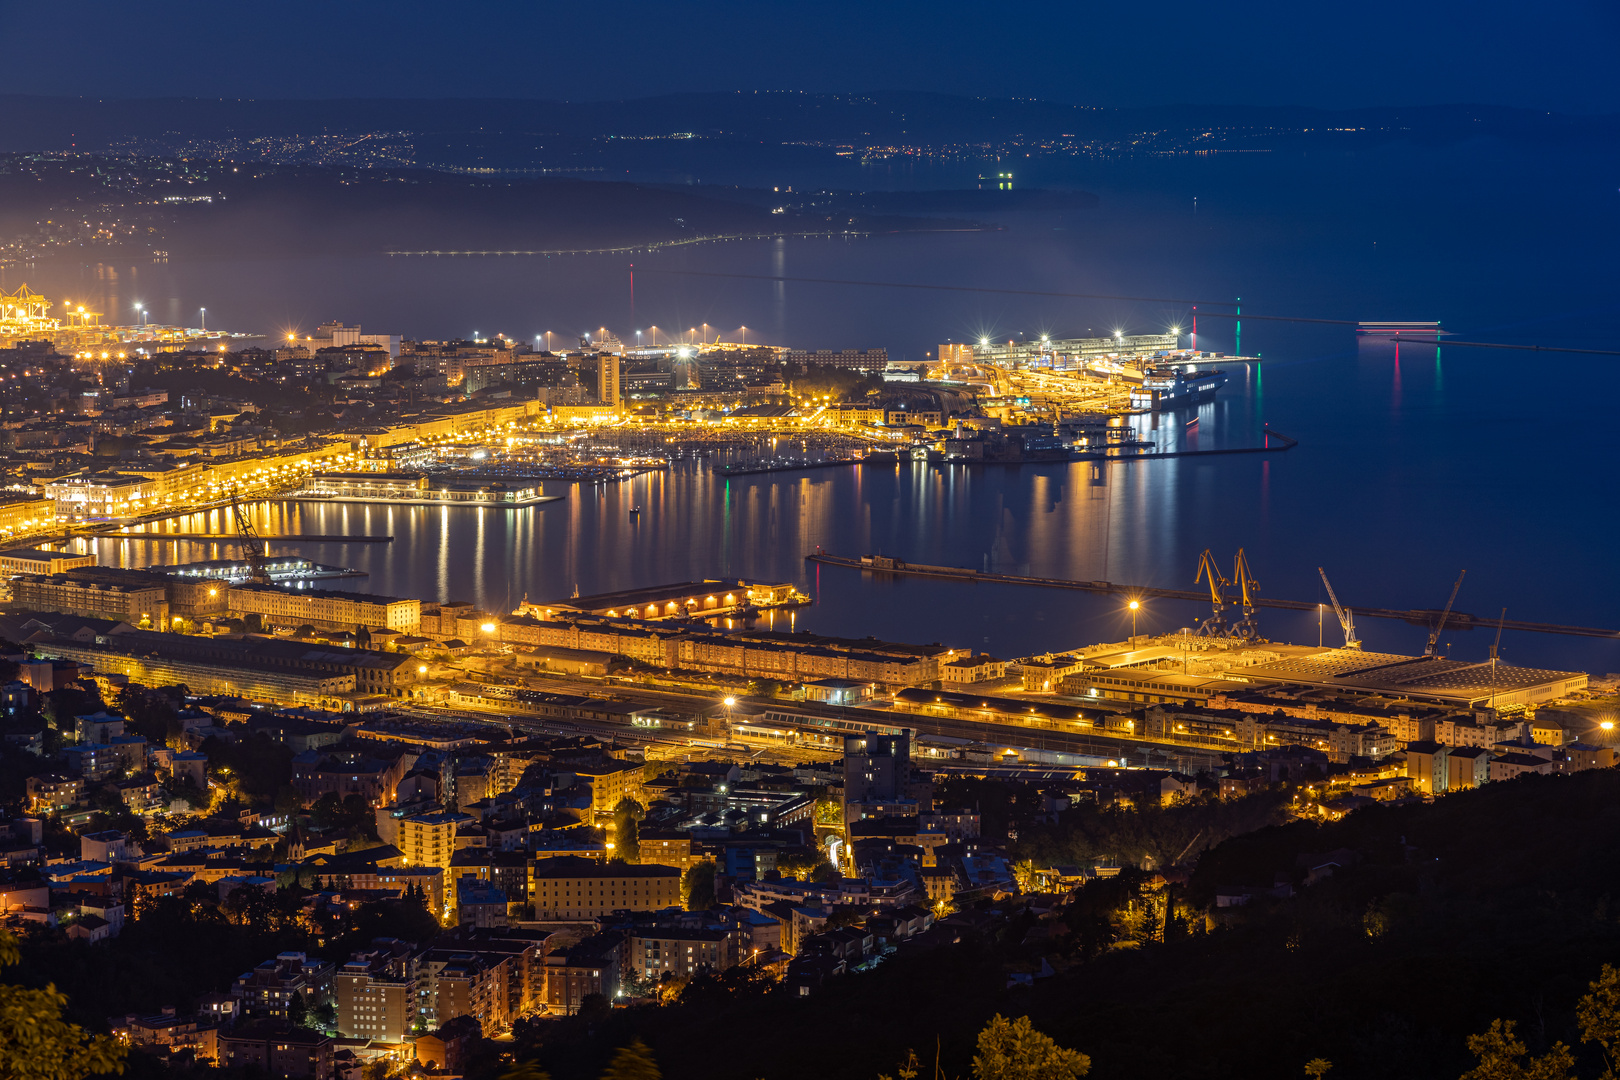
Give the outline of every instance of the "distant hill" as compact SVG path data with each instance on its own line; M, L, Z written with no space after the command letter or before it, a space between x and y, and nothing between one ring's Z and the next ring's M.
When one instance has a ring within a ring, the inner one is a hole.
M580 145L612 140L650 141L650 145L614 149L667 152L684 137L739 143L843 145L859 149L897 146L969 149L1004 144L1159 149L1256 143L1389 140L1453 141L1485 135L1514 139L1551 140L1610 138L1620 132L1620 117L1567 115L1494 106L1465 105L1328 110L1298 107L1196 106L1108 109L1046 101L967 98L925 93L825 94L775 93L699 93L605 102L486 99L420 100L398 99L286 100L178 99L106 99L0 96L8 121L0 131L0 151L94 151L152 143L279 141L357 135L408 140L426 163L513 168Z

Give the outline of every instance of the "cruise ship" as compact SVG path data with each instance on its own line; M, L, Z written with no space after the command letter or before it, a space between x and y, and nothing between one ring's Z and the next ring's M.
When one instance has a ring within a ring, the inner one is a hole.
M1133 410L1156 412L1168 410L1209 400L1227 381L1227 375L1221 370L1193 371L1178 366L1158 365L1146 370L1141 386L1133 387L1130 393L1130 405Z

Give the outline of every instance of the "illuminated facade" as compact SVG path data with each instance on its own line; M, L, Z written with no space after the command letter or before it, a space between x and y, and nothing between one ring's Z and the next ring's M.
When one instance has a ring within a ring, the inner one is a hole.
M109 619L125 622L132 626L146 628L164 628L170 618L166 587L160 582L144 585L76 580L64 574L45 575L25 574L12 580L12 603L22 608L66 613L86 618Z
M253 614L281 625L309 625L323 629L352 630L358 627L391 629L414 634L420 625L421 604L419 600L331 590L289 588L273 585L241 584L230 587L227 603L230 612L238 617Z

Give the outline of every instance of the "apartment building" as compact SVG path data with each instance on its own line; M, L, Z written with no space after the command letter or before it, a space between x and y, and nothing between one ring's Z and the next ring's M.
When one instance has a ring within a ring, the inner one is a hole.
M652 911L680 904L680 871L672 867L657 865L634 865L616 862L604 864L594 860L569 855L536 861L531 878L533 885L530 898L539 920L592 920L615 911Z
M662 927L646 927L632 930L625 959L625 968L643 980L656 981L667 973L677 978L688 978L705 971L718 973L738 964L745 948L747 932L732 929Z
M439 867L449 873L455 851L455 835L459 825L475 821L469 814L451 812L407 816L399 822L399 847L410 865Z
M170 614L167 592L162 583L134 584L79 580L65 573L48 575L23 574L12 579L12 604L30 610L54 611L89 618L117 620L145 629L162 629L168 626Z
M457 1017L468 1016L478 1021L486 1038L510 1029L513 1016L509 995L511 959L509 955L450 949L430 949L419 961L416 987L418 1016L430 1031Z
M230 993L237 999L239 1015L265 1017L287 1021L292 999L301 996L307 1008L330 999L334 965L312 958L301 952L284 952L238 977Z
M373 941L373 948L356 953L332 975L338 1030L346 1037L393 1043L405 1042L415 1017L417 966L411 945L396 939Z
M640 764L609 759L594 763L574 763L568 767L580 783L589 787L591 794L591 810L598 819L611 815L622 799L630 798L639 802L645 801L642 787L643 769Z
M358 627L391 629L405 633L416 633L421 621L421 600L333 590L287 588L282 586L249 583L231 586L227 598L228 610L239 618L253 613L276 625L297 626L307 624L321 629L352 630Z

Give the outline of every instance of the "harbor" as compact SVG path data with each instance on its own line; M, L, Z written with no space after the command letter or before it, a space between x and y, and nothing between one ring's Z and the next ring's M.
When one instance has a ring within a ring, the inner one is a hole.
M842 556L818 550L804 556L810 562L878 574L1067 589L1139 599L1158 598L1208 603L1212 598L1210 590L1192 590L1132 585L1100 580L1080 580L1012 574L948 566L920 564L882 555ZM1443 616L1446 627L1460 632L1477 628L1614 639L1620 640L1620 630L1518 620L1493 619L1450 610ZM1354 614L1372 618L1395 620L1422 626L1432 626L1442 612L1425 609L1402 610L1354 606ZM1248 597L1248 606L1298 611L1319 611L1325 606L1320 603L1253 596Z

